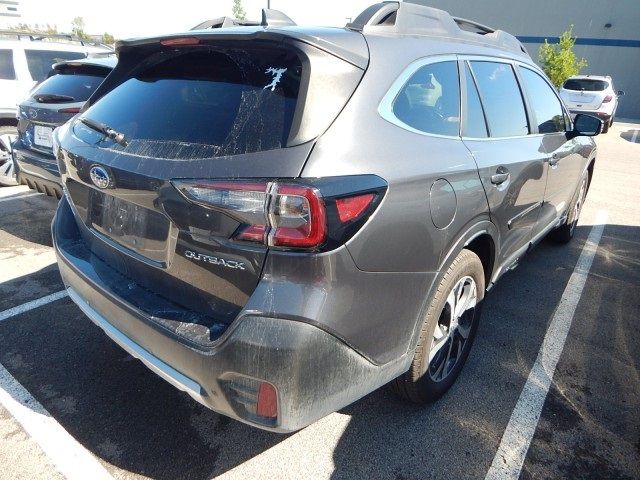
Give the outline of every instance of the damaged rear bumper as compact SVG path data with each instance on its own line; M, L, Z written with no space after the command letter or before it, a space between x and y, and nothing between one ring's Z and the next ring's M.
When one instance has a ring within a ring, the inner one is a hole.
M152 318L114 293L92 266L91 255L77 255L79 239L68 231L76 226L69 206L64 197L52 225L53 238L61 274L69 295L90 319L126 350L171 384L186 392L199 402L215 411L258 427L279 432L295 431L347 405L389 381L407 368L405 357L381 366L375 365L339 339L322 329L302 321L267 316L255 311L243 311L211 348L205 351L180 342ZM277 398L277 416L265 417L258 414L257 401L259 385L264 382L275 387Z

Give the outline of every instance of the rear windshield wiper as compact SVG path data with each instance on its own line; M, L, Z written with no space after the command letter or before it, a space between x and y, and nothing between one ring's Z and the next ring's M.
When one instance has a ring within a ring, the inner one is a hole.
M36 94L32 97L39 103L66 103L75 101L74 97L69 96L65 95L51 94Z
M118 132L110 127L106 125L96 121L90 119L85 117L80 117L79 121L93 129L105 135L109 138L126 147L128 145L128 141L123 133Z

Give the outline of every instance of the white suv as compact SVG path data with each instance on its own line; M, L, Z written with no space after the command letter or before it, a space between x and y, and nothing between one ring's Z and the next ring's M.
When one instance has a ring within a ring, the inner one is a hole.
M71 36L59 35L47 35L0 32L0 140L2 144L0 148L0 185L16 184L13 175L13 165L9 155L6 150L9 136L17 134L17 104L25 98L33 86L47 77L53 64L65 60L72 60L85 57L92 53L100 53L109 52L108 48L75 40Z
M604 121L602 133L606 133L608 129L613 123L618 104L618 97L624 95L623 91L616 91L610 76L581 75L571 77L565 81L559 92L562 99L573 116L578 113L592 114Z

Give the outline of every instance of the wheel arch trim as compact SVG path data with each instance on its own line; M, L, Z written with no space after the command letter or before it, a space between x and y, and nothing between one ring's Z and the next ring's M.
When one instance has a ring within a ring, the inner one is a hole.
M466 247L476 239L483 235L488 235L493 242L494 250L493 255L495 259L499 250L499 229L491 222L486 213L482 217L474 219L461 229L461 233L457 234L454 241L450 242L448 251L440 260L437 274L434 278L425 296L410 339L407 352L412 352L416 347L419 337L421 325L430 303L433 294L446 270L445 267ZM496 267L496 262L494 261L489 277L492 277ZM488 285L485 285L485 290Z

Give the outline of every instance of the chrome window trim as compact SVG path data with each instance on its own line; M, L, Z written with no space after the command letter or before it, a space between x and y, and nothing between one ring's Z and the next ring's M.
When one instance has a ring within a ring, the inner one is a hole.
M448 55L437 55L421 58L414 61L405 68L392 84L380 103L378 107L378 113L382 118L391 123L410 132L425 136L431 137L453 139L461 139L460 135L451 136L425 132L416 129L403 122L397 118L393 111L393 106L397 97L401 90L412 76L421 68L431 64L447 62L455 62L457 70L458 55L446 54Z
M396 117L393 111L393 105L400 91L411 77L421 68L427 65L450 61L459 62L483 61L508 64L512 66L518 83L518 78L514 69L520 66L527 68L541 75L550 86L543 71L533 64L507 57L498 57L486 55L452 54L445 54L420 58L408 65L394 81L378 106L378 113L385 120L405 130L424 136L440 138L480 141L490 141L541 137L548 134L534 133L525 135L494 137L470 137L461 135L453 136L442 135L420 131L406 124ZM461 99L460 111L461 115L460 127L462 124L462 116L465 115ZM523 97L523 105L528 115L527 106ZM561 104L566 114L566 107L560 98ZM460 78L460 70L457 74Z

